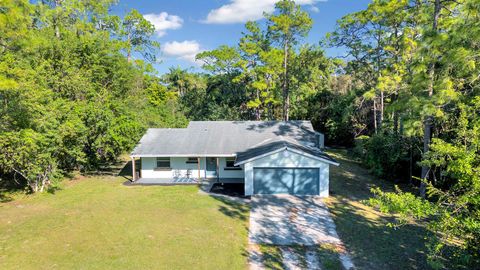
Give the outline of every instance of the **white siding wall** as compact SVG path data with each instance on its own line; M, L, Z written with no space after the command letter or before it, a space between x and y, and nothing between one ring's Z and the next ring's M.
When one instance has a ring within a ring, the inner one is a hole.
M188 157L170 157L170 165L173 170L155 170L156 166L156 157L142 157L141 160L141 178L172 178L174 175L174 171L177 170L179 171L180 175L186 177L188 168L192 173L191 178L198 178L198 163L186 163ZM201 178L205 177L205 165L206 163L205 158L200 158L200 172Z
M181 176L186 176L188 168L192 171L191 177L198 178L198 168L196 163L186 163L187 159L186 157L170 157L170 165L173 170L155 170L156 166L156 157L142 157L141 160L141 178L172 178L175 170L179 171ZM226 157L219 157L219 174L220 178L244 178L244 170L225 170L226 164ZM200 177L205 179L206 160L203 156L200 160Z
M320 191L320 196L325 197L329 197L329 164L324 162L320 161L286 150L246 163L244 167L245 169L245 195L253 195L253 167L288 167L292 168L311 167L319 168L319 174L320 183L319 187Z

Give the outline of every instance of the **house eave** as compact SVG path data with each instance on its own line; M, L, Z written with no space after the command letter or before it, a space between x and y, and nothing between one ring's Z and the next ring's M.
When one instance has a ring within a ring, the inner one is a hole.
M193 154L132 154L129 156L133 158L152 157L234 157L237 155L233 154L195 154L191 153Z
M290 148L286 146L279 149L262 154L251 158L240 162L237 162L233 165L237 166L245 164L261 158L287 150L300 155L306 156L306 157L321 161L335 166L341 165L337 162L333 161L323 158L312 155L309 154L295 149Z

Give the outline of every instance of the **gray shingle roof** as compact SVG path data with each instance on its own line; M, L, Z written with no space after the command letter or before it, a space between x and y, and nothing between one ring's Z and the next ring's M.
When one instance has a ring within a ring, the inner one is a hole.
M317 135L312 126L310 121L290 121L286 122L280 121L191 121L187 128L173 129L161 129L153 128L148 130L137 145L131 154L133 157L151 156L235 156L236 154L269 142L281 140L285 138L300 145L308 145L315 146L318 141Z

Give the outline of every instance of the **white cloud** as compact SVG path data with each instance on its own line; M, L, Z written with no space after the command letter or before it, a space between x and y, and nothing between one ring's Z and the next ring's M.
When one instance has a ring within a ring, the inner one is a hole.
M167 30L172 30L181 28L183 23L183 19L180 17L175 15L171 15L166 12L162 12L158 14L154 14L152 13L143 15L146 20L147 20L154 25L155 29L155 31L159 37L163 36L165 35Z
M310 5L310 10L315 13L318 13L320 11L319 8L313 5L311 7Z
M230 3L222 6L220 8L211 10L203 22L211 24L220 24L241 23L252 20L257 20L263 17L263 12L273 12L275 4L278 0L231 0ZM297 0L295 4L304 5L311 5L323 0Z
M202 51L198 42L194 40L187 40L180 42L175 41L171 42L164 43L162 50L164 54L168 56L177 58L192 62L192 63L196 63L195 58L196 54L200 53Z

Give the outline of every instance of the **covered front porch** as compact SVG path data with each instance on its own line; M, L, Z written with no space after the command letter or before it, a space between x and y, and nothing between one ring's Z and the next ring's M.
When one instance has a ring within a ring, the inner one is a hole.
M197 184L208 179L208 182L235 183L244 183L244 175L242 166L234 166L234 157L142 157L138 158L131 157L132 182L142 184Z

